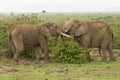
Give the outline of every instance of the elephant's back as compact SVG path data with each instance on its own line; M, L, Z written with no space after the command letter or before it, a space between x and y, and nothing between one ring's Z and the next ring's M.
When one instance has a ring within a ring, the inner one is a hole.
M103 22L89 22L88 25L94 29L99 30L104 29L102 28L107 28L107 25Z
M29 47L30 45L30 47L33 46L37 45L38 41L37 40L38 34L37 29L35 25L23 24L19 25L17 25L15 29L14 28L13 32L17 37L17 35L21 35L22 36L24 45Z
M23 24L19 25L17 25L15 29L16 30L21 32L22 33L28 32L32 32L36 30L36 25Z
M91 36L91 45L94 46L100 46L101 43L105 35L108 34L109 35L108 31L108 27L105 23L101 22L91 22L93 23L89 23L89 25L91 28L91 34L90 32Z

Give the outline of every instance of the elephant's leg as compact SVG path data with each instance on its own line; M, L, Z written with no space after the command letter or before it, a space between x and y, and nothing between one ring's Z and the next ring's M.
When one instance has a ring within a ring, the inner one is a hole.
M91 59L91 58L89 50L87 50L88 60L93 61L93 59Z
M49 53L48 46L43 46L44 59L47 61L49 61ZM47 43L44 45L49 45Z
M10 51L11 49L10 57L14 57L13 56L15 53L15 47L12 40L10 42Z
M83 43L83 45L85 49L87 52L86 51L87 57L87 59L91 61L92 60L90 55L90 51L89 50L88 45L85 44L87 43Z
M115 61L115 56L112 49L112 44L111 42L108 46L108 51L110 55L110 59L111 61Z
M86 37L83 37L81 41L82 43L82 44L87 52L87 56L88 60L92 61L90 60L93 60L91 58L89 48L88 50L90 43L90 39Z
M16 50L16 51L13 57L13 61L18 62L18 60L20 53L24 50Z
M101 44L102 56L102 60L100 61L107 61L107 51L108 53L107 47L107 43L102 42L104 43Z
M39 40L42 50L42 51L44 55L44 59L47 61L49 61L49 53L47 40L46 38L41 36L41 38Z
M107 59L107 49L106 48L102 48L102 55L103 53L102 57L102 61L106 61Z
M91 58L89 49L85 47L86 52L87 56L87 59L91 61L92 59Z
M102 55L102 61L107 61L107 57L108 49L107 49L109 42L108 34L105 34L101 42Z
M18 60L18 58L20 54L24 49L24 45L21 37L19 35L18 37L14 37L13 41L15 49L15 54L14 52L13 60L17 62Z
M101 47L100 49L99 47L99 54L101 58L102 56Z
M36 62L40 62L40 47L36 47L35 50L36 58Z

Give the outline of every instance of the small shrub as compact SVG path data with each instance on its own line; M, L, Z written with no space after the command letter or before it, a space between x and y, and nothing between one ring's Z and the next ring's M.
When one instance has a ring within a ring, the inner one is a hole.
M56 47L53 47L55 48L51 50L52 57L51 60L52 62L67 63L72 63L76 64L88 62L86 52L84 48L79 45L79 44L72 40L71 40L64 42L64 43L60 41L57 43Z
M35 59L36 57L35 53L35 49L33 48L27 48L22 52L21 56L25 57L23 58L31 59Z

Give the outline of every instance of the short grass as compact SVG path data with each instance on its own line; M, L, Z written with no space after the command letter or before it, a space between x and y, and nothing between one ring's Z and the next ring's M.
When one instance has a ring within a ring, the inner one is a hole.
M10 70L5 72L0 72L0 80L120 80L120 57L116 59L118 60L114 62L101 62L100 60L96 60L92 62L88 63L80 64L62 64L54 63L50 63L44 64L46 63L38 64L24 64L14 65L8 62L0 62L0 67L1 65L0 69L2 67L11 67L15 68L15 70L11 70L10 72Z

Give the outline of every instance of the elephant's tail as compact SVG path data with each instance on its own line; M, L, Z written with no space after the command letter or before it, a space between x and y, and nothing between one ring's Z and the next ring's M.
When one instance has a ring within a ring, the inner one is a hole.
M13 56L13 54L15 50L15 49L12 38L11 34L9 34L9 49L11 53L10 52L10 56Z
M9 41L10 51L11 51L12 39L11 34L9 34Z
M108 32L112 38L113 39L114 39L114 35L112 29L107 25Z

